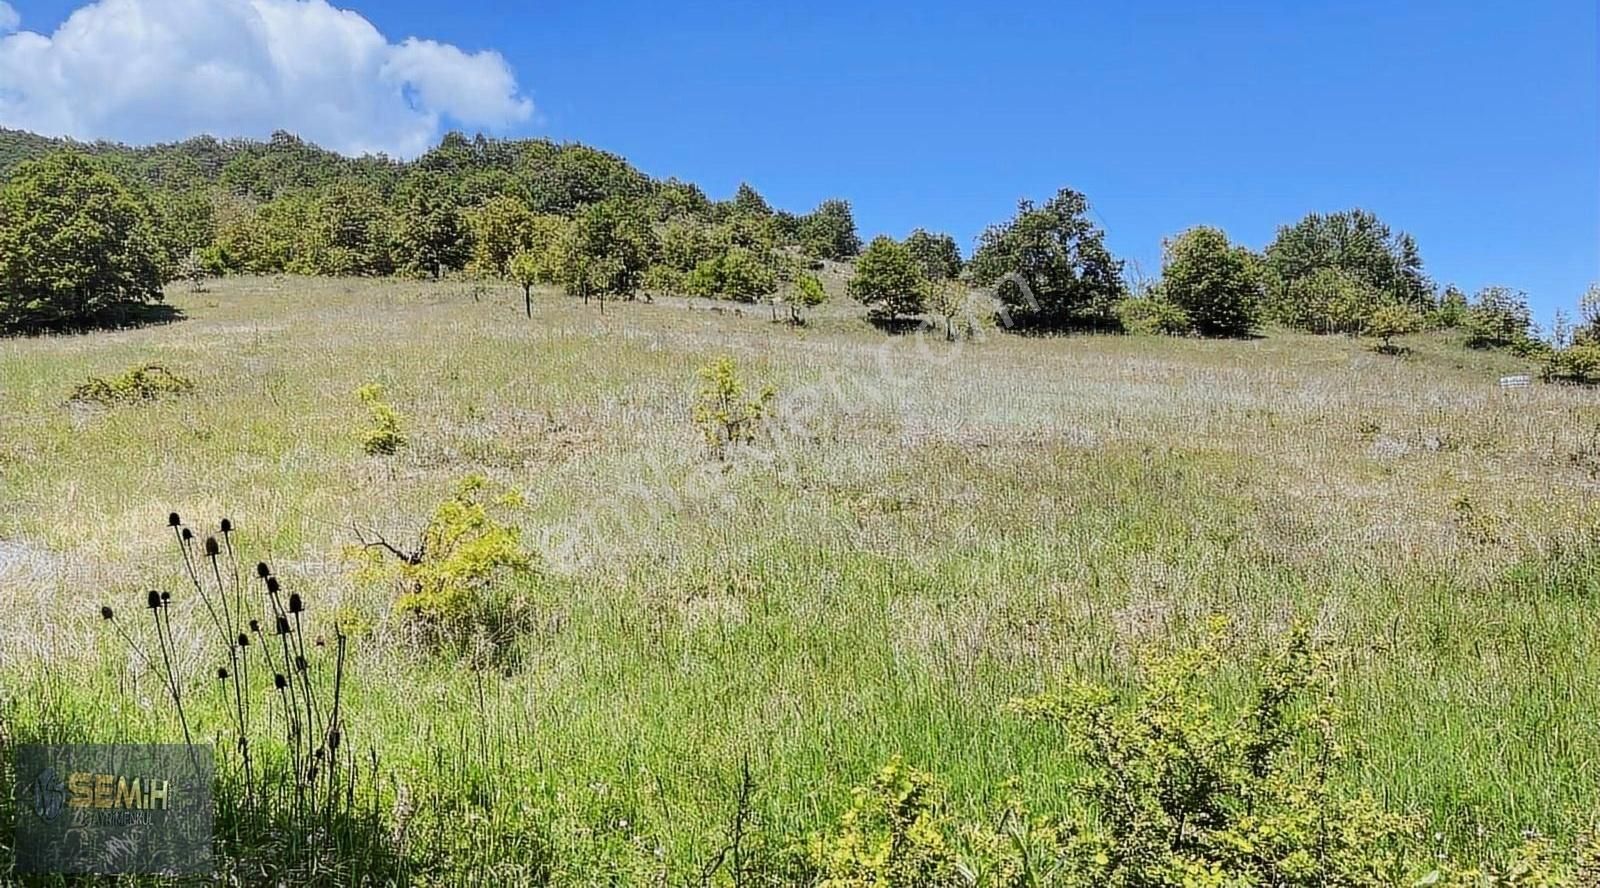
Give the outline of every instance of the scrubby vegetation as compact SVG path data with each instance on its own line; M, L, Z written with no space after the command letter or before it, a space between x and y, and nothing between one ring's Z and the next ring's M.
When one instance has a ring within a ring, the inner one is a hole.
M150 401L187 394L194 390L196 383L157 364L145 364L130 369L114 377L90 377L74 389L69 400L78 403L88 403L110 406Z

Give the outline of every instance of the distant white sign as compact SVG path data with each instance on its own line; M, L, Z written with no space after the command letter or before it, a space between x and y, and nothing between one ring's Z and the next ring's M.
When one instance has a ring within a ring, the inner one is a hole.
M1525 375L1502 376L1498 384L1503 388L1512 388L1527 387L1532 384L1532 380L1531 376Z

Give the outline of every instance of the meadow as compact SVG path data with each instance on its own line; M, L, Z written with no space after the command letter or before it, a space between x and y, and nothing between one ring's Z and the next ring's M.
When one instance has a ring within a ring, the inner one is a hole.
M590 305L540 289L526 319L519 287L245 276L168 291L181 321L113 332L0 340L0 740L174 738L157 682L142 678L99 623L98 607L182 583L165 518L233 519L245 549L307 594L313 627L353 621L348 735L380 762L385 829L437 859L494 863L492 882L696 884L740 815L745 772L751 844L772 857L835 821L855 786L896 755L940 777L956 811L989 807L1009 777L1041 808L1064 804L1077 769L1052 730L1006 712L1005 702L1077 678L1125 684L1143 653L1190 644L1220 615L1242 651L1266 651L1303 622L1333 660L1352 758L1340 778L1426 820L1441 846L1466 855L1494 853L1527 829L1568 840L1600 813L1600 548L1600 392L1550 385L1502 390L1496 379L1532 366L1505 353L1468 351L1449 332L1407 336L1401 356L1374 353L1369 341L1270 330L1261 338L1213 341L1132 336L884 335L838 296L802 327L772 322L765 308L687 299ZM525 496L513 519L543 562L539 579L515 581L536 618L513 665L437 656L408 643L390 610L391 589L358 582L347 550L363 533L410 538L459 479L476 472ZM776 388L779 422L753 444L716 461L689 419L699 366L728 354L749 383ZM104 408L66 402L78 383L152 362L195 380L192 394ZM402 415L407 444L389 457L363 453L360 387L376 381ZM208 673L198 640L179 638L182 670Z

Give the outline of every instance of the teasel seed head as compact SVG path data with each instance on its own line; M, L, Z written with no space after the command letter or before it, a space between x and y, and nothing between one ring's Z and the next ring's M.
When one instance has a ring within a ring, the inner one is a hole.
M248 634L240 633L237 640L239 648L243 648L248 647L250 643Z
M181 538L186 542L193 539L193 531L186 527L182 529Z
M169 527L175 528L181 526L181 519L178 513L174 512L170 512L168 518Z
M265 579L271 575L270 567L265 562L259 562L256 567L256 571L258 578Z
M229 677L229 670L225 667L219 667L216 671L216 675L219 681L226 681Z
M100 609L100 614L103 620L107 620L108 621L114 619L115 614L112 608L108 606L102 606Z
M287 687L287 680L283 674L274 674L274 688L281 691Z
M270 594L276 594L280 589L280 584L276 577L272 576L266 577L266 585L267 589Z
M231 534L233 527L231 520L227 518L222 518L220 524L220 531L224 534Z
M161 595L158 591L152 590L147 593L147 608L153 610L159 610L162 605L162 600Z
M205 541L204 545L205 549L205 554L209 557L217 557L220 553L220 547L215 537L208 536Z
M308 668L308 664L303 655L296 655L294 661L296 672L305 672Z
M290 633L290 625L288 619L280 616L276 618L276 625L275 630L277 635L285 635Z
M336 753L339 748L341 740L341 732L337 729L330 731L328 737L328 746L331 751Z
M169 605L171 598L171 593L167 591L163 591L160 597L163 606Z
M290 595L288 608L290 613L295 614L303 613L304 608L303 601L301 597L297 592Z
M248 624L250 632L260 632L260 625L259 620L251 619Z

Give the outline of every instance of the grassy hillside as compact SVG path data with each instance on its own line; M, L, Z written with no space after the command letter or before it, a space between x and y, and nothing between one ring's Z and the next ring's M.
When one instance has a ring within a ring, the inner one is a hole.
M1052 732L1002 711L1006 700L1079 677L1124 683L1141 654L1194 640L1212 615L1225 615L1244 652L1269 649L1295 621L1307 621L1335 661L1354 754L1345 776L1396 809L1421 811L1451 846L1470 853L1507 844L1524 828L1569 837L1600 807L1600 622L1599 395L1549 386L1501 391L1497 376L1525 370L1516 360L1418 336L1406 357L1379 356L1354 340L1279 333L1251 341L996 337L955 345L916 336L885 337L837 306L803 330L704 302L611 304L605 313L544 292L529 322L512 287L476 300L464 285L242 277L169 297L188 319L144 330L0 341L0 580L9 616L0 623L0 659L15 738L47 731L88 738L172 737L154 681L134 682L95 613L109 599L135 606L142 589L180 586L165 516L233 517L251 554L309 593L314 626L355 613L370 628L355 640L350 737L381 760L384 794L415 809L410 841L465 848L474 815L512 882L540 868L560 882L691 880L723 841L748 759L756 827L778 844L823 828L848 804L849 789L897 753L948 782L956 810L977 810L1013 775L1039 805L1060 804L1076 767ZM460 477L476 471L524 492L528 505L516 519L550 574L523 589L539 617L519 668L480 670L409 647L390 618L388 589L360 586L344 553L359 528L405 539ZM711 460L689 419L697 366L730 354L753 385L774 384L787 430L724 463ZM150 361L196 380L192 396L106 409L65 403L77 383ZM408 445L390 458L361 452L365 414L353 392L378 381L403 415ZM483 796L460 796L467 767L494 775ZM195 655L182 668L203 675L214 665Z

